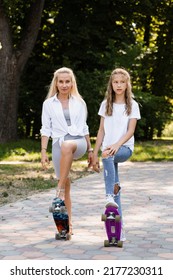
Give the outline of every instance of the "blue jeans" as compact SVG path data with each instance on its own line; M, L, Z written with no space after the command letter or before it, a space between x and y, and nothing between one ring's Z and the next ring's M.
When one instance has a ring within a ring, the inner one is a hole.
M116 154L112 156L108 156L107 158L102 158L102 160L104 171L104 175L105 187L106 195L111 195L114 197L114 201L118 204L119 208L118 208L120 216L122 217L121 198L121 191L119 191L115 196L114 193L114 188L115 184L121 185L120 184L118 170L118 163L123 162L124 162L128 159L129 159L132 154L132 152L130 148L122 145Z

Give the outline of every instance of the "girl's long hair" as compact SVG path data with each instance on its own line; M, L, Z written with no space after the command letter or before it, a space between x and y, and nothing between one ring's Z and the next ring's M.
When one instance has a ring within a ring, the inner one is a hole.
M130 115L132 107L132 99L134 96L132 92L132 89L130 76L128 72L124 69L120 68L117 68L113 70L110 76L107 87L105 98L107 102L106 103L106 112L105 112L107 116L111 116L113 112L113 103L114 103L116 99L116 95L113 89L112 85L112 81L115 74L119 74L123 75L126 81L127 85L127 87L125 93L125 110L127 115Z
M78 90L75 76L72 70L72 69L65 67L61 67L63 68L60 68L54 72L54 75L51 83L49 89L46 99L51 97L57 94L58 92L57 84L58 76L61 73L66 73L70 75L72 82L72 84L71 95L76 96L78 98L83 100L82 96L80 95Z

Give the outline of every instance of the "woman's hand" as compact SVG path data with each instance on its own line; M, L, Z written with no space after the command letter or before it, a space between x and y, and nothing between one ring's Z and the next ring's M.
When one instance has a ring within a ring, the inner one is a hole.
M88 154L88 168L91 168L92 167L93 157L93 151L89 151Z
M98 156L95 154L93 154L93 160L92 167L93 165L93 170L99 173L100 171L100 165Z
M48 157L45 149L42 149L41 154L41 163L44 170L46 170L48 165L50 164L49 159Z

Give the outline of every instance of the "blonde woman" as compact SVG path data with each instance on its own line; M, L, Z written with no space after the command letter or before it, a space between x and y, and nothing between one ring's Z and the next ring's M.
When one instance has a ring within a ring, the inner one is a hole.
M117 207L122 218L122 213L120 195L120 182L118 172L118 163L126 161L131 156L134 149L134 136L137 120L140 119L140 113L138 104L133 98L131 87L130 74L125 70L117 67L111 74L107 87L106 98L101 105L98 113L101 117L99 130L97 136L93 157L93 167L95 171L99 171L98 151L99 152L100 147L102 151L102 160L104 172L104 176L106 195L106 204L112 204ZM122 231L121 241L125 241L124 231Z
M49 160L46 152L48 143L50 136L52 139L52 159L58 183L56 191L56 196L64 200L68 212L70 229L68 233L72 234L72 221L70 189L70 181L69 174L73 160L82 157L88 150L88 161L90 166L92 158L92 151L89 135L88 126L86 122L87 116L87 109L84 101L78 91L75 77L73 71L69 68L63 67L55 71L47 97L43 104L42 113L41 143L41 162L44 169L49 162Z

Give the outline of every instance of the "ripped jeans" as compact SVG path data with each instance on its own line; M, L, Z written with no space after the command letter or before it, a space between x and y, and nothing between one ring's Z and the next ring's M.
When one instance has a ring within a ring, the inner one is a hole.
M119 213L121 216L122 218L121 196L121 191L119 191L115 196L114 193L114 188L115 184L118 184L120 186L119 176L118 171L118 163L123 162L125 162L132 154L132 152L130 148L126 146L121 146L117 153L115 155L106 157L104 158L102 157L103 168L104 170L104 175L105 187L106 195L111 195L114 197L114 201L118 204L119 208L118 209Z

